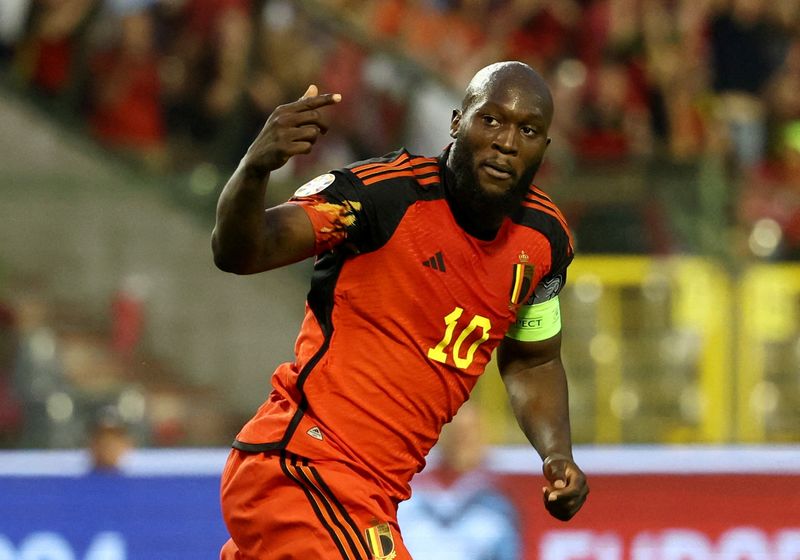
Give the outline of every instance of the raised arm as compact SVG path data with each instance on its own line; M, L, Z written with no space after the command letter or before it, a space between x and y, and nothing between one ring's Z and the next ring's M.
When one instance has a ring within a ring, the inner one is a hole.
M506 337L498 348L498 361L500 372L508 393L512 409L520 426L528 439L543 459L543 472L549 484L543 488L543 496L546 509L556 518L565 521L573 517L583 504L589 491L584 474L573 460L566 376L560 355L561 337L560 333L548 339L534 342L516 340Z
M310 221L302 208L289 204L283 204L266 210L265 195L271 172L281 167L293 156L310 152L319 135L327 131L322 119L321 108L340 102L340 94L318 94L317 86L311 85L301 99L276 108L224 187L217 204L216 222L212 236L212 246L215 264L222 270L239 274L253 274L302 260L312 255L314 250L314 232Z

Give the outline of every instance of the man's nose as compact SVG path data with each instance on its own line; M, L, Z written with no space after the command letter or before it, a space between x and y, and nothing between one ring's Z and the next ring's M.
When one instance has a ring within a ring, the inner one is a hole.
M493 144L496 149L507 154L512 154L517 152L518 146L517 144L518 140L515 127L511 126L505 126L500 129L495 137Z

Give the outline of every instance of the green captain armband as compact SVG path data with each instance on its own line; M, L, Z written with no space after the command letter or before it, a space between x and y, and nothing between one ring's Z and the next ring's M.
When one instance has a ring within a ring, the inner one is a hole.
M507 331L506 336L519 341L532 342L549 339L559 333L561 329L561 320L559 298L555 297L544 302L532 305L523 305L519 309L515 323Z

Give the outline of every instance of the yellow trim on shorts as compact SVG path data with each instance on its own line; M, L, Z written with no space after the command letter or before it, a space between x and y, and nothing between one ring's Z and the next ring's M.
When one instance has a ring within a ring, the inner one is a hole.
M507 337L520 341L530 342L546 340L561 332L561 318L559 300L557 296L539 304L520 306L515 323L511 325L506 334Z

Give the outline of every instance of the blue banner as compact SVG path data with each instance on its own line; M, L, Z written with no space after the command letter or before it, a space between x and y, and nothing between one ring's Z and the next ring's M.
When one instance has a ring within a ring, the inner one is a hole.
M0 560L202 560L218 558L220 548L228 538L219 510L219 476L180 476L136 477L117 475L88 474L80 477L0 477Z
M539 492L541 475L530 447L492 448L487 458L488 469L507 481L508 494L517 500L525 539L523 547L531 557L553 557L554 544L572 546L580 535L587 550L611 550L595 544L617 539L623 549L660 538L668 548L677 529L697 541L702 536L707 550L728 549L728 536L741 545L741 527L769 551L758 558L795 559L800 540L797 523L795 487L800 473L800 451L797 446L773 447L652 447L575 448L576 459L595 484L589 504L568 527L548 519L539 501L527 499ZM106 475L89 472L87 454L77 451L0 451L0 560L215 560L228 536L221 518L219 502L219 481L229 449L140 450L134 451L119 474ZM691 507L661 508L652 514L665 517L655 522L640 512L637 516L615 516L620 496L630 494L630 508L653 501L636 497L635 490L662 492L664 477L687 477L683 487L690 487L700 474L709 497L698 491L688 497L699 502ZM757 499L747 494L747 508L718 507L713 515L703 513L714 500L731 500L731 492L720 494L714 488L729 487L722 483L704 484L730 475L748 475L784 480L783 485L764 486ZM548 542L548 531L568 531L564 536ZM620 559L628 555L603 554L603 558ZM701 532L708 523L717 528L707 534ZM568 557L595 558L586 552ZM522 482L530 487L530 492L519 492ZM656 483L640 483L652 474ZM539 554L543 549L551 550L550 556ZM720 521L726 515L737 519ZM430 465L435 467L435 450ZM717 558L710 555L691 558ZM730 532L720 535L720 528Z

